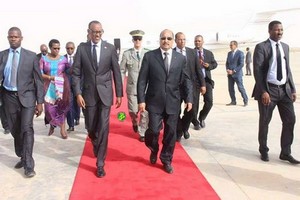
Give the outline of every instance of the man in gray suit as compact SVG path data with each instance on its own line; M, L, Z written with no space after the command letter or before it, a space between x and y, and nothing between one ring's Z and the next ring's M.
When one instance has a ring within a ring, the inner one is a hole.
M35 53L21 47L21 43L23 38L21 30L17 27L11 27L8 32L8 40L10 45L9 49L0 52L0 74L2 85L3 102L8 121L10 131L14 139L15 154L22 159L14 166L18 169L24 167L26 177L32 177L37 173L34 171L35 163L32 155L33 151L34 140L33 119L34 115L40 116L43 110L42 105L44 101L44 92L43 79L39 68L38 59Z
M102 24L98 21L91 21L88 26L88 32L90 40L84 43L82 43L78 46L72 68L73 69L72 80L73 78L72 86L79 106L84 108L85 116L85 124L93 145L94 154L97 158L96 166L97 165L96 177L104 177L106 174L104 167L107 150L109 127L109 122L111 107L113 103L113 84L115 87L115 93L117 98L116 103L116 108L120 107L123 94L122 82L117 53L115 47L105 41L101 40L103 32Z
M296 90L289 63L289 46L286 44L280 41L283 34L283 27L280 21L273 21L269 23L269 39L256 45L253 58L254 70L255 84L252 96L258 101L259 115L259 129L258 133L259 149L261 156L261 160L265 161L269 161L268 153L269 149L267 145L268 127L271 120L274 108L277 106L282 121L281 142L281 151L279 159L288 161L293 164L300 164L300 161L296 160L291 154L291 147L294 136L294 127L296 119L294 109L294 103L296 100Z
M176 140L177 121L181 103L180 84L184 85L184 91L186 95L187 111L192 109L193 94L192 93L192 85L186 65L186 60L184 56L172 49L174 41L174 35L171 30L165 29L160 33L160 48L147 52L144 56L141 69L139 74L137 87L139 108L140 112L148 111L149 115L149 123L148 128L145 134L145 145L151 150L150 159L151 164L155 164L157 160L157 156L159 149L158 138L159 140L159 133L164 124L163 146L160 155L160 159L163 164L164 170L168 173L173 173L172 161Z
M249 47L246 48L246 52L247 52L245 57L246 71L246 75L252 76L250 75L252 75L251 71L252 55Z
M143 112L140 112L140 118L138 114L137 91L137 81L140 68L143 57L146 52L150 50L142 47L142 39L145 31L139 30L134 30L129 33L132 35L132 39L134 47L124 51L120 65L123 84L124 86L124 81L127 72L128 77L127 79L126 90L128 102L128 108L132 123L134 132L138 132L140 136L139 140L144 143L144 138L145 132L148 127L148 115L147 111Z
M243 84L243 75L242 68L244 65L244 53L238 49L237 50L238 45L237 41L231 41L230 43L230 47L231 51L228 52L227 56L226 65L226 69L228 80L228 88L231 100L231 102L225 105L230 106L235 105L237 104L236 99L234 85L237 84L238 89L241 94L242 98L243 98L244 106L248 106L248 96L247 96L245 88Z

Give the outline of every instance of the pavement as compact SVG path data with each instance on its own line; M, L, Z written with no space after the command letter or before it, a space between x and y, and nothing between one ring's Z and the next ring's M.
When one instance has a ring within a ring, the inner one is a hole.
M214 98L214 105L206 121L206 127L197 131L190 127L191 136L188 140L182 139L181 143L199 169L220 197L224 200L257 200L264 199L293 200L299 199L300 193L300 165L293 165L279 159L281 123L277 110L274 111L273 118L270 124L268 141L270 161L264 162L260 160L257 137L258 127L258 113L257 102L251 97L254 81L254 76L244 76L244 83L249 99L248 107L243 107L242 99L237 89L237 106L226 106L230 101L227 86L227 81L224 64L226 53L215 52L215 56L219 63L218 68L213 71L213 77L215 81ZM42 199L51 200L64 200L69 198L75 176L87 135L84 126L84 119L81 118L80 125L76 126L74 132L70 134L67 140L61 139L58 128L52 136L47 135L49 127L44 126L43 117L34 118L35 136L34 156L36 163L36 169L37 175L33 178L25 178L23 169L14 169L14 165L19 161L15 155L13 145L13 140L10 134L4 135L0 129L0 199L7 200L38 200ZM296 86L300 91L300 75L299 60L300 52L291 52L291 65ZM292 154L296 159L300 159L300 124L296 122L292 150ZM298 100L295 104L296 117L300 112L300 97L298 92ZM200 106L204 105L201 98ZM176 160L176 151L174 157Z

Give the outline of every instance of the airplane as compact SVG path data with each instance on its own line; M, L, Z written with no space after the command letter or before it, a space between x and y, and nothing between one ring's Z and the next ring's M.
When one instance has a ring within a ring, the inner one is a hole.
M253 46L257 43L262 41L268 38L268 23L272 20L274 20L276 16L279 16L278 20L282 22L284 27L284 35L288 29L294 26L300 26L298 22L296 22L291 19L287 19L288 14L292 13L300 16L300 8L288 8L290 9L285 9L266 11L254 13L249 12L243 14L243 17L247 19L243 21L239 20L237 23L233 22L229 22L230 26L225 27L221 25L217 24L211 26L209 31L199 31L194 28L199 26L196 21L192 24L189 24L183 32L185 33L186 37L186 46L193 48L194 46L194 37L199 34L203 35L204 41L204 47L208 49L228 49L230 41L235 40L239 43L239 47ZM159 37L148 35L144 37L143 46L147 48L152 49L158 48L159 44ZM131 37L129 36L123 36L119 38L114 38L114 40L119 39L121 47L121 51L132 47L133 45ZM218 27L222 27L224 28L218 31ZM202 27L198 28L202 30ZM282 18L279 17L282 15Z

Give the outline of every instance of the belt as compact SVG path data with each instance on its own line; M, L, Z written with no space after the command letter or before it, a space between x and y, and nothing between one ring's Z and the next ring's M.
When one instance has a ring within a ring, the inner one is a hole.
M15 95L13 96L18 96L18 92L16 91L11 91L4 89L4 91L8 94Z
M285 84L279 85L274 84L270 83L268 83L269 87L283 88L285 87Z

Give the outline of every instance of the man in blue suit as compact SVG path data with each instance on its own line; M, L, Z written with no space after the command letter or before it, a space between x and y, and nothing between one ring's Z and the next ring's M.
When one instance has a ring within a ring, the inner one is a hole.
M145 133L145 145L151 150L150 159L150 164L155 164L157 160L157 156L159 149L158 138L159 140L159 133L164 124L163 146L160 155L160 159L163 164L164 170L168 173L173 173L172 161L176 140L176 133L178 116L180 109L181 100L180 89L180 85L183 85L186 96L185 100L188 112L192 109L193 96L192 89L192 85L186 65L186 60L184 56L172 49L174 41L174 35L171 30L165 29L160 33L160 48L145 53L139 75L137 87L137 93L139 106L139 110L143 112L143 111L147 110L149 115L149 122L147 131Z
M246 93L246 91L243 84L243 75L242 68L244 65L244 53L238 49L237 50L238 45L237 41L231 41L230 43L230 47L231 51L229 52L228 53L226 63L226 69L228 80L228 88L231 101L231 102L225 105L229 106L237 104L236 99L234 85L236 82L239 92L240 92L243 99L244 106L248 106L248 97Z

